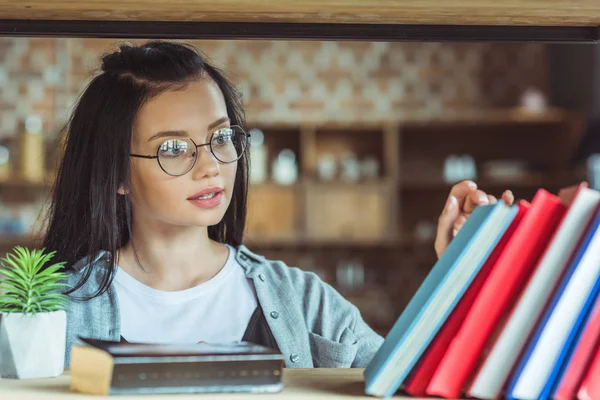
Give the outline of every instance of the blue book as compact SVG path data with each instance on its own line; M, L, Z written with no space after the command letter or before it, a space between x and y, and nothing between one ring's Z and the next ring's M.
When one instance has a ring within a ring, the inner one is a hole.
M577 316L574 321L563 324L563 328L568 330L568 334L563 337L552 338L552 333L557 331L555 327L560 315L554 313L561 312L557 308L562 299L564 306L566 300L563 296L567 287L589 251L594 252L600 248L595 246L600 243L600 211L595 216L578 249L576 254L557 287L547 308L534 334L528 343L526 350L521 357L509 381L506 392L507 399L511 400L546 399L550 396L554 383L561 371L561 365L569 355L571 343L577 338L579 328L584 322L587 314L600 288L600 281L595 267L590 270L594 275L593 286L588 290L588 294L581 307L576 310ZM539 343L544 334L544 343L554 343L550 346L545 347L549 351L543 351L541 346L538 350L537 359L541 359L540 353L551 358L544 360L551 362L535 365L531 364L537 347L543 345ZM557 345L561 346L555 358L551 356L553 354L551 347L555 350ZM586 290L582 287L580 292Z
M384 342L364 372L366 394L383 397L389 397L393 395L426 349L458 302L518 212L517 205L509 206L501 201L493 205L478 206L434 266L390 331Z

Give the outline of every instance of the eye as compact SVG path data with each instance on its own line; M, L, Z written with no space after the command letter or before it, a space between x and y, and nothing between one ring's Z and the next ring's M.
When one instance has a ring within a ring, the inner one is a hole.
M190 153L190 143L187 141L179 139L169 139L162 143L159 148L159 157L178 157Z
M220 129L214 133L212 140L212 144L215 146L223 146L227 145L231 142L234 130L230 128L222 128L224 129Z

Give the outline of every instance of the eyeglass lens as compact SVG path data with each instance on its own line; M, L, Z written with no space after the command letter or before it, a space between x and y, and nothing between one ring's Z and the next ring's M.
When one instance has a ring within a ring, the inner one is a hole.
M162 169L169 175L181 175L187 173L194 165L198 151L193 141L188 138L178 138L167 140L160 145L158 151L158 161ZM245 150L247 143L247 137L244 131L238 127L231 127L217 130L212 134L209 146L211 152L217 160L223 163L230 163L239 159Z

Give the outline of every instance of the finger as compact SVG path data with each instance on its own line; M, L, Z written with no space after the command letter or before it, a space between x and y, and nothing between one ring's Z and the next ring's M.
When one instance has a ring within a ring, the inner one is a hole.
M512 205L514 202L514 196L512 192L513 191L507 190L503 192L502 196L502 200L508 205Z
M558 195L559 199L561 200L564 205L569 205L572 201L578 190L580 185L573 185L573 186L562 188L559 190Z
M466 197L471 193L477 190L477 186L475 182L469 180L465 180L460 182L456 184L451 188L450 195L456 197L459 207L463 209Z
M468 219L468 215L461 213L456 219L453 225L453 229L457 231L459 231Z
M497 202L497 198L494 196L489 194L487 195L489 204L496 204Z
M447 201L443 211L438 220L437 233L434 245L435 250L438 256L439 257L448 246L453 237L453 224L459 214L459 210L457 200L452 194Z
M462 206L462 211L466 213L470 213L474 210L476 206L480 205L484 205L489 203L488 197L486 193L480 190L476 190L475 192L469 194L466 199L463 208Z

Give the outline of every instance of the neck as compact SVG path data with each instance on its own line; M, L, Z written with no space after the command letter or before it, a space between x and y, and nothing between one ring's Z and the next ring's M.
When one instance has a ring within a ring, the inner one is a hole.
M229 253L227 248L222 244L212 241L208 236L208 227L185 227L163 224L159 227L154 224L136 224L134 219L130 241L119 250L117 261L120 268L144 284L157 289L170 291L187 289L208 280L218 273L224 265Z

